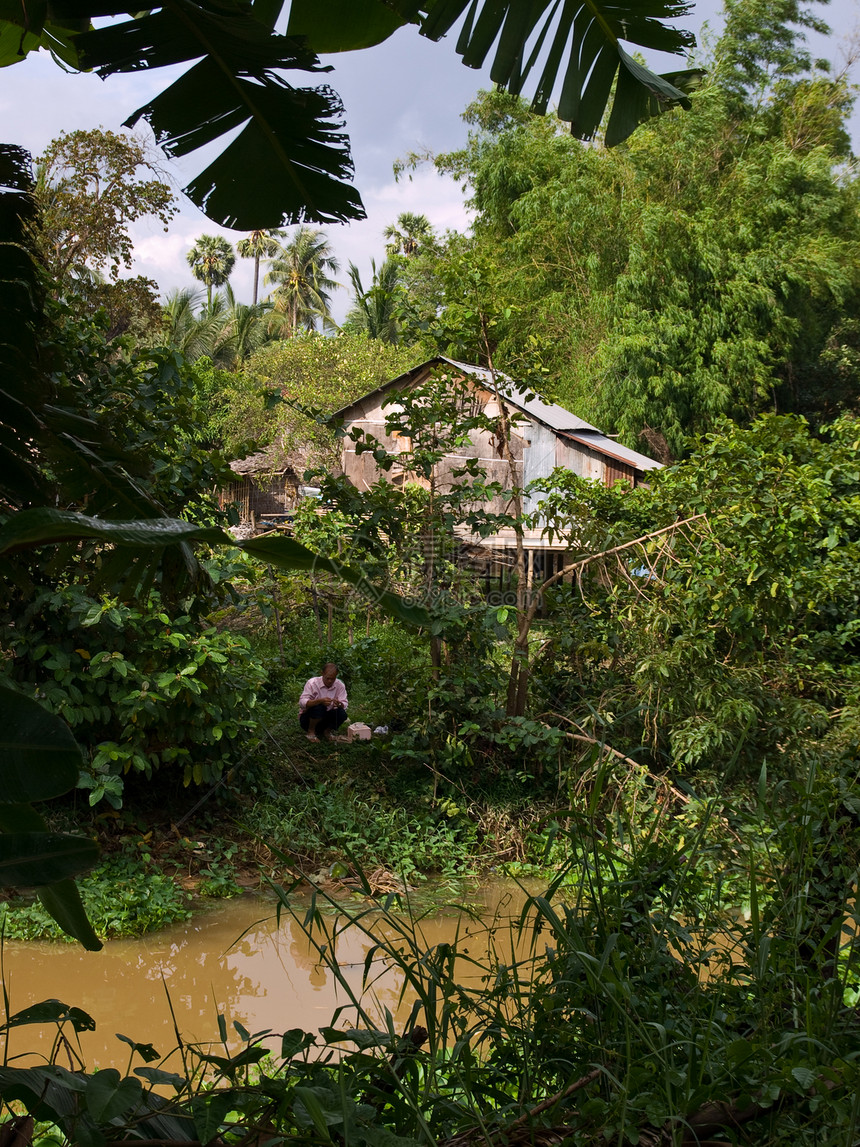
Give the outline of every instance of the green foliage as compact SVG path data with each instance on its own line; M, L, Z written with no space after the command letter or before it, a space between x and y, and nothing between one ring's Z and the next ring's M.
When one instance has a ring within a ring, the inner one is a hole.
M163 310L163 341L193 364L196 373L207 370L206 359L219 370L237 369L252 352L268 340L267 330L268 304L247 305L238 302L230 286L226 286L201 306L195 292L187 290L169 292ZM198 396L197 424L204 423L211 417L204 394Z
M769 416L745 430L728 427L704 441L686 462L655 474L651 487L620 497L596 489L590 516L579 513L575 531L584 546L599 538L610 544L642 535L643 517L654 528L690 519L690 525L630 549L605 568L605 577L582 575L581 592L556 595L568 619L567 631L557 631L547 656L546 690L556 692L576 722L604 731L612 743L640 747L679 768L721 768L728 748L748 728L743 757L756 775L763 759L783 777L811 754L835 759L856 744L855 640L858 600L852 572L857 544L857 423L845 418L817 439L800 418ZM578 497L588 503L588 488L580 481Z
M187 896L170 876L156 870L143 859L114 856L100 863L78 881L82 902L95 933L105 939L139 936L189 919L191 915ZM0 904L0 922L7 938L24 940L45 939L72 940L58 926L39 903L11 903Z
M307 457L307 466L333 460L338 450L331 433L300 409L308 408L328 414L414 365L414 352L391 347L360 334L343 333L334 337L306 334L262 348L252 356L243 375L234 375L221 398L222 408L215 427L231 454L252 440L259 447L277 444L287 459L296 451Z
M286 242L279 244L270 261L270 268L263 281L275 285L272 294L272 312L269 322L270 328L289 340L302 331L313 332L319 322L324 329L334 326L330 314L330 294L339 284L329 276L337 273L339 266L328 240L323 231L303 226Z
M567 136L559 119L531 117L524 104L503 93L484 93L464 113L471 130L466 149L434 159L437 167L464 182L477 214L468 237L450 237L432 272L437 305L422 317L413 309L413 334L458 357L481 362L489 349L499 365L518 377L534 378L557 401L664 462L685 453L687 436L712 430L722 415L746 426L763 411L800 412L819 425L856 406L860 392L851 326L860 288L856 257L860 228L854 172L840 164L847 154L846 124L854 97L844 79L809 69L791 21L813 28L817 21L794 4L734 6L707 82L691 96L692 111L656 120L612 152L582 146ZM476 308L498 320L488 349L474 325Z
M73 728L89 759L78 784L89 790L91 805L105 799L114 807L121 807L125 775L139 773L151 780L153 772L166 767L180 775L184 784L210 784L235 757L235 745L253 731L256 695L265 677L245 639L184 615L169 616L155 592L146 602L131 605L109 597L96 599L77 586L36 595L20 619L25 623L7 642L19 688L25 686Z
M260 261L264 258L269 259L279 251L280 241L285 235L279 230L270 231L259 229L254 229L249 236L237 242L237 251L241 258L252 258L254 262L254 280L252 305L256 306L258 299L259 275Z
M354 291L354 301L342 328L347 331L364 332L369 338L396 345L399 340L397 319L400 282L400 261L390 256L377 268L375 260L371 259L371 284L365 290L357 265L349 263L349 277Z
M222 236L202 234L185 256L195 278L204 283L207 291L207 304L211 308L213 288L218 288L226 284L232 271L236 257L231 244Z
M34 232L35 242L57 291L69 288L71 279L87 280L87 272L108 267L111 279L116 280L121 267L132 268L132 241L127 227L141 218L152 215L166 227L177 210L175 197L143 144L133 137L100 130L66 132L52 142L39 158L35 194L38 211Z
M197 406L197 384L194 372L166 350L152 350L126 356L106 342L104 319L83 320L49 299L46 313L31 317L33 357L25 373L18 358L7 377L9 399L4 434L5 462L1 490L6 505L15 508L37 504L85 505L90 513L119 518L163 519L170 512L209 521L222 519L209 491L223 478L226 466L222 458L197 440L194 429ZM160 577L165 594L181 595L202 587L201 571L190 550L163 552L154 563L131 551L119 567L88 550L64 550L48 567L25 555L3 569L13 588L7 606L14 611L34 590L72 579L114 592L125 583L125 591Z
M247 828L260 839L291 856L301 858L305 864L348 860L366 871L381 866L409 883L435 875L452 878L471 874L479 860L476 827L467 817L447 816L443 810L395 807L375 794L364 795L353 790L352 785L342 781L331 785L321 784L305 788L295 787L292 792L257 805L246 816Z
M200 879L198 890L201 897L212 899L227 899L240 895L242 891L235 878L232 862L238 850L237 844L230 844L219 850L219 855L209 860L207 864L200 869Z

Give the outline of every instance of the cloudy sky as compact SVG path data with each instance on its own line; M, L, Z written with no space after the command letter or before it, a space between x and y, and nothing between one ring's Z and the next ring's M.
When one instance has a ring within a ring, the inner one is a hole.
M329 58L336 70L321 79L336 89L344 102L355 167L355 179L367 212L367 220L326 229L343 272L337 277L346 282L346 265L353 260L368 281L370 258L384 255L383 229L403 211L423 212L439 230L466 224L460 188L426 168L396 183L391 166L410 151L447 151L461 145L466 136L460 113L481 87L490 87L487 73L466 69L456 56L451 39L435 44L419 36L413 28L404 28L378 48ZM0 105L5 141L19 143L37 155L60 131L101 127L119 131L122 120L170 81L166 71L113 77L104 82L93 75L67 75L44 54L32 54L20 64L4 69L0 77ZM184 257L198 234L219 232L234 241L242 236L214 226L183 196L181 210L167 233L143 222L134 229L136 261L134 272L156 279L163 291L194 285ZM844 40L860 25L859 0L834 0L823 12L834 30L828 44L814 44L815 51L838 61ZM700 35L704 23L717 27L719 0L702 0L682 24ZM183 161L165 161L167 177L177 192L202 165L193 156ZM238 298L251 301L252 263L239 259L231 281ZM342 318L350 302L346 289L335 294L335 318ZM672 57L651 61L659 71L675 66ZM855 114L855 150L860 143L860 118Z

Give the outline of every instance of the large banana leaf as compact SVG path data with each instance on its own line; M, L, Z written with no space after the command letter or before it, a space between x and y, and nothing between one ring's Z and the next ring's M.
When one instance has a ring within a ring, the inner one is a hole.
M364 212L358 192L344 181L353 175L347 137L342 131L343 107L330 87L302 88L291 86L277 72L283 70L324 71L314 54L294 39L275 34L238 0L171 0L159 10L122 23L85 33L76 39L82 66L96 69L101 76L199 59L173 84L131 115L126 124L132 127L141 117L147 119L164 150L170 155L185 155L238 128L242 129L213 162L185 188L186 193L211 218L225 226L242 230L279 227L283 222L311 221L325 223L363 217Z
M236 548L284 570L332 573L352 585L368 600L373 602L390 615L416 627L430 625L431 617L423 607L408 602L398 595L368 579L362 571L338 560L315 554L292 538L267 536L239 542L218 527L201 527L177 519L162 519L147 521L107 521L77 513L40 508L22 511L10 517L0 529L0 555L38 546L71 540L96 539L110 544L142 550L199 542Z
M81 766L81 751L67 726L33 699L0 686L0 804L14 805L54 798L75 787Z
M64 880L91 867L98 860L99 850L95 841L82 837L45 832L41 833L5 833L0 836L0 885L6 887L51 885Z
M0 65L13 63L35 47L50 46L65 62L77 67L96 70L103 78L118 72L144 70L197 60L185 74L127 119L128 126L145 117L169 155L182 155L240 129L215 161L185 188L186 193L215 222L237 229L271 228L302 221L325 223L364 217L360 196L348 182L353 171L347 136L342 132L343 110L338 96L330 88L291 86L279 71L327 72L306 45L272 31L279 8L251 7L242 0L169 0L146 12L134 6L79 0L0 0ZM131 15L130 19L95 29L89 23L95 16Z
M293 0L287 37L273 32L283 0L166 0L147 12L108 0L0 0L0 66L15 63L36 47L47 47L67 66L96 69L101 76L195 61L185 74L127 119L129 126L146 117L168 154L183 155L239 129L223 151L185 190L213 221L245 230L302 221L327 222L364 216L360 197L347 182L353 170L338 97L329 87L293 87L280 75L282 71L322 71L314 53L352 50L381 42L405 22L417 23L423 35L438 41L462 20L456 49L468 67L482 66L492 54L491 79L519 94L534 73L533 108L540 113L557 97L559 114L580 138L594 137L616 86L605 137L609 145L624 139L642 120L685 101L685 92L699 74L680 71L661 76L638 64L622 47L623 42L677 54L692 46L693 36L664 22L684 15L691 6L681 0L363 0ZM127 15L131 18L94 30L90 23L94 17Z
M695 45L692 34L663 23L687 15L693 4L680 0L534 0L387 0L350 0L350 29L363 25L367 32L361 41L344 30L344 0L293 0L288 31L305 35L311 48L323 53L370 45L379 39L379 7L392 8L405 21L417 22L423 35L438 41L463 19L456 49L468 67L482 67L493 52L490 74L492 81L519 95L533 72L537 77L533 92L532 109L543 115L555 91L560 119L570 122L573 133L583 139L592 139L601 123L615 82L615 92L605 138L609 147L627 137L640 122L686 100L686 91L701 75L696 71L677 71L660 77L638 63L622 48L622 42L671 53L680 53Z
M67 934L79 940L87 950L98 951L102 946L86 915L73 876L93 865L99 850L91 839L51 834L41 815L27 802L58 796L76 786L82 753L65 723L33 700L5 686L0 686L0 886L35 886L45 908Z

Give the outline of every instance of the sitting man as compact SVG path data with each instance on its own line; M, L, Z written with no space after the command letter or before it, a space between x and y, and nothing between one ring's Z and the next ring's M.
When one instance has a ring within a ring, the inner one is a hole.
M322 676L310 678L305 685L299 701L299 719L301 727L306 732L308 740L317 741L322 737L330 739L333 732L346 720L347 696L345 685L337 678L338 668L334 663L328 663L324 666Z

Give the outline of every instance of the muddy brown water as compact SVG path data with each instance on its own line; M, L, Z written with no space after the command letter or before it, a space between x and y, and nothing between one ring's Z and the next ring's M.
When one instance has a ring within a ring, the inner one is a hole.
M78 1051L88 1069L114 1065L122 1071L129 1062L130 1048L116 1038L117 1032L141 1044L151 1043L163 1057L177 1046L173 1015L185 1043L217 1043L219 1013L225 1016L233 1053L242 1046L233 1026L235 1020L253 1034L267 1029L280 1033L294 1027L313 1032L329 1023L337 1007L349 1004L348 997L325 966L296 919L283 912L277 923L274 901L248 896L226 903L183 924L136 940L111 940L96 954L72 944L5 942L4 975L10 1015L45 999L59 999L88 1013L97 1022L95 1031L81 1033ZM427 947L459 938L478 960L486 950L488 927L510 952L510 921L518 916L526 893L515 883L498 881L468 895L482 920L475 921L458 914L452 905L423 916L418 926ZM48 1025L16 1028L9 1033L7 1056L19 1066L49 1056L57 1028ZM365 958L374 941L353 926L338 934L337 959L350 987L359 995ZM372 995L366 997L368 1009L379 1014L385 1008L402 1017L409 1012L413 999L400 1000L404 974L379 962ZM373 915L373 928L381 937L394 935L381 916ZM77 1067L63 1051L57 1062ZM296 897L295 907L300 914L308 902Z

